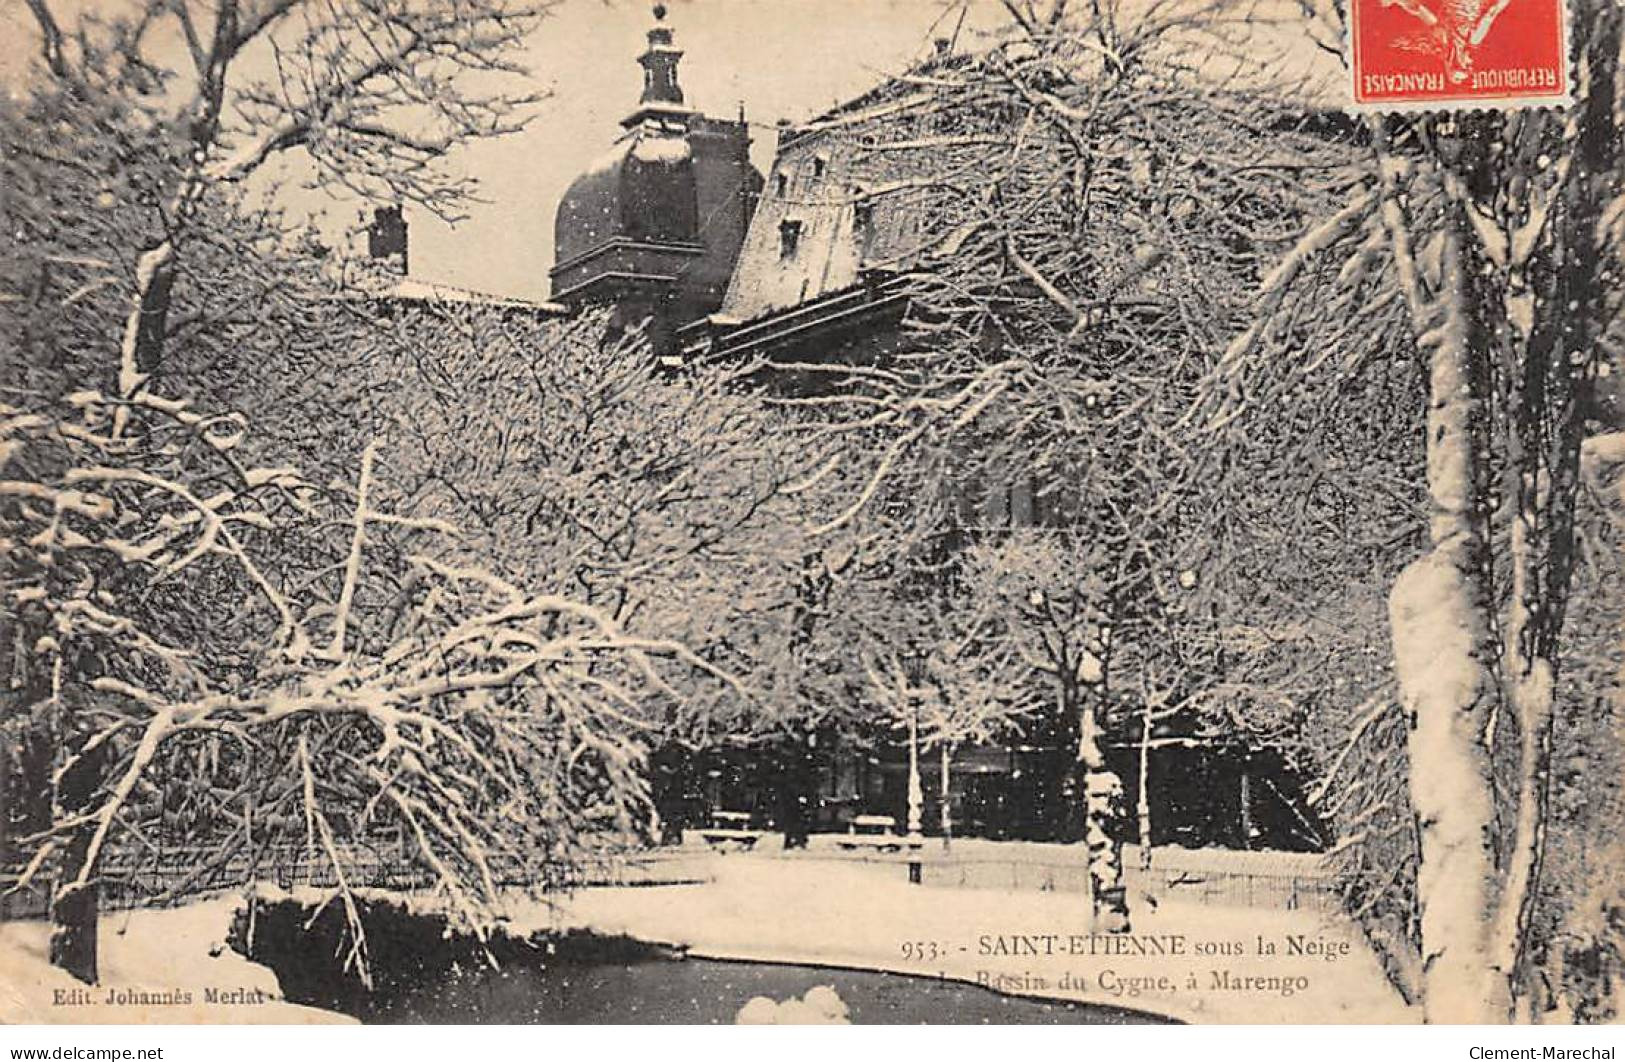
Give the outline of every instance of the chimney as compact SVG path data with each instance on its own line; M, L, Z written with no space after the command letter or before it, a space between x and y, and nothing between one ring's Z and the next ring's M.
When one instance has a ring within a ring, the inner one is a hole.
M404 278L408 273L408 227L401 206L375 208L373 219L368 228L368 255L374 261L385 265Z

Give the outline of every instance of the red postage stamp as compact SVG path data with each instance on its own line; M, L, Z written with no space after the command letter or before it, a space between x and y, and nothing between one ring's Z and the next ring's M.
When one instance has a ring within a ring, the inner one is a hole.
M1563 103L1569 96L1565 0L1352 0L1349 6L1355 105L1365 109L1403 109L1419 107L1503 107Z

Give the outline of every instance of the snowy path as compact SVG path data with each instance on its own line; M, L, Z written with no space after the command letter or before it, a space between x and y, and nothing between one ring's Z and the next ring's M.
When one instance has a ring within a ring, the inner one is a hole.
M100 986L88 987L47 963L48 926L42 921L0 922L0 1024L273 1024L353 1023L347 1016L284 1002L274 973L226 948L224 942L238 899L223 897L169 909L107 913L102 919L100 937Z
M1136 905L1132 938L1090 937L1083 895L1073 892L909 886L902 863L755 854L701 857L716 874L707 884L584 889L551 910L540 905L515 912L508 933L579 927L686 946L695 957L822 965L944 976L1022 994L1129 1007L1196 1022L1405 1023L1421 1018L1391 990L1357 931L1311 912L1165 902L1153 911ZM47 926L38 922L0 923L0 1023L297 1023L350 1021L340 1015L283 1002L271 971L248 962L222 945L237 899L226 896L177 909L115 913L103 919L102 986L90 990L45 963ZM1260 941L1274 946L1275 954L1260 954ZM1295 939L1311 954L1292 954Z
M513 929L578 926L687 946L694 956L802 963L947 976L1017 993L1127 1006L1195 1022L1403 1023L1421 1020L1386 983L1376 960L1352 926L1333 925L1313 912L1169 903L1135 912L1133 942L1090 936L1082 896L1075 893L909 886L901 864L737 855L717 858L715 881L705 885L582 890L552 915L540 910L517 919ZM1116 947L1163 954L1101 954ZM1233 955L1197 955L1205 949L1240 951ZM1315 954L1291 954L1294 940ZM1275 947L1275 955L1260 954L1260 941Z

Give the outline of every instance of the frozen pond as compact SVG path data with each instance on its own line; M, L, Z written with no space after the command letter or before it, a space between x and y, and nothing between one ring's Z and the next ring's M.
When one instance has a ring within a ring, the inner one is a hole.
M1159 1017L1119 1007L1005 995L977 985L931 977L784 963L733 961L684 957L665 946L580 931L532 938L494 937L488 951L462 934L448 933L442 917L410 912L393 903L361 903L375 987L369 990L336 959L346 953L344 918L337 904L326 905L313 919L311 909L295 901L275 901L259 907L252 944L247 944L245 915L239 912L233 931L235 948L275 971L288 1000L353 1016L366 1023L486 1024L731 1024L753 999L755 1013L792 1000L830 999L829 987L854 1024L1117 1024L1163 1022Z
M453 969L439 984L407 984L344 1008L368 1023L729 1024L748 1001L760 995L776 1000L803 996L816 986L834 986L855 1024L1116 1024L1159 1022L1159 1018L1119 1008L1014 997L966 983L888 973L751 962L653 958L635 961L509 965L499 971L484 967Z

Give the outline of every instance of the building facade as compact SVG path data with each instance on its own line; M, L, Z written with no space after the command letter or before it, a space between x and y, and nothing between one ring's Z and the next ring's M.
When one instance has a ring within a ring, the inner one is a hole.
M951 247L931 190L929 152L885 150L888 143L929 138L939 117L931 91L891 80L797 128L780 123L774 159L765 180L750 166L748 125L706 117L687 104L677 76L681 54L659 8L642 57L643 93L610 150L571 185L557 209L553 301L567 307L610 306L614 328L645 328L655 351L667 364L764 361L774 366L761 382L782 393L809 393L840 377L797 370L797 364L877 364L908 347L911 280ZM659 749L652 758L654 798L669 832L703 824L714 810L746 811L757 826L783 828L789 836L841 828L856 815L882 814L905 820L908 754L895 733L853 734L822 730L772 744L706 751ZM1325 841L1291 771L1274 755L1230 740L1193 741L1159 730L1157 747L1142 753L1134 734L1105 742L1108 765L1124 781L1129 807L1138 803L1141 776L1148 778L1153 843L1315 849ZM944 769L950 774L948 819L955 833L1014 839L1067 840L1080 828L1076 720L1038 720L1006 741L956 748L946 761L935 748L921 758L927 833L941 829ZM962 516L977 531L1045 521L1030 483L967 493ZM927 77L963 61L942 47L915 73Z
M554 301L573 308L596 305L613 307L612 328L644 328L657 354L675 354L675 333L681 325L717 312L722 304L763 183L749 160L749 129L742 113L735 119L712 118L687 105L678 79L682 53L664 22L664 7L656 6L657 25L648 32L648 48L638 60L645 74L639 103L621 123L623 132L611 148L572 183L558 204L555 225L555 263L550 273Z

